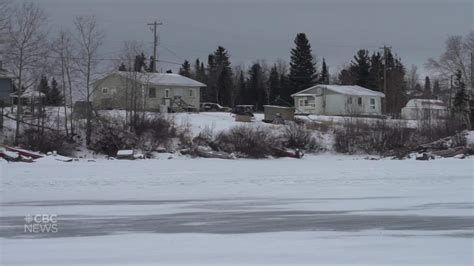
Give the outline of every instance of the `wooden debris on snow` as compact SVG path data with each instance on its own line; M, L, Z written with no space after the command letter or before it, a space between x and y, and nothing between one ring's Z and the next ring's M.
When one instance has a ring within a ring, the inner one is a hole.
M185 155L189 155L206 158L230 159L236 159L235 155L224 152L217 151L211 150L213 149L198 146L198 147L191 149L185 149L181 150L181 154Z

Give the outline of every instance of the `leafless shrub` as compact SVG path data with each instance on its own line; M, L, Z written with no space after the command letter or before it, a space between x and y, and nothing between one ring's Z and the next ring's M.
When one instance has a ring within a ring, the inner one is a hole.
M283 140L283 145L288 148L305 150L308 151L314 151L320 148L319 144L318 144L316 139L313 135L313 133L304 126L296 123L289 123L284 127L282 136Z
M310 122L306 123L306 128L310 130L315 130L324 133L328 132L333 129L335 125L334 124L333 122L323 121L322 122L318 121L319 122Z
M157 150L159 148L171 149L175 139L179 139L180 141L184 141L184 135L186 135L187 129L181 130L172 118L160 115L148 116L137 120L133 128L129 128L124 122L119 119L112 119L106 120L102 118L95 123L91 141L89 148L97 152L103 153L111 156L115 156L118 150L125 149L138 149L149 152Z
M59 154L64 155L70 155L74 152L75 144L68 141L66 135L59 131L54 131L46 129L42 130L37 128L26 128L23 132L19 141L19 146L26 149L37 151L45 153L55 151Z
M374 123L366 123L356 120L355 122L348 120L341 129L336 130L334 147L336 151L344 153L355 153L359 152L370 153L375 153L382 154L390 150L403 148L412 144L411 139L413 130L409 129L403 122L390 123L386 120L380 120Z
M157 115L152 117L146 117L137 121L134 126L134 132L140 140L139 142L146 144L144 146L151 150L153 150L161 146L166 146L170 143L172 139L178 137L178 130L174 120L170 117L166 117L162 115Z
M94 128L95 128L91 137L91 143L88 145L89 149L93 150L97 152L111 156L115 156L119 150L126 149L131 149L135 148L138 144L138 139L133 133L128 130L124 124L119 121L114 121L110 120L106 121L103 120L99 122L95 122Z
M192 126L189 120L186 120L179 125L177 132L178 137L180 145L184 147L191 147L193 143L193 135Z
M452 136L464 129L462 122L455 119L449 120L436 120L427 119L418 121L417 136L418 140L423 143L435 141L445 137Z
M278 138L268 129L263 127L254 127L245 125L243 126L236 126L227 131L222 132L218 134L215 141L217 146L222 150L226 152L232 153L234 152L239 153L251 158L263 158L270 156L274 153L274 148L280 145Z
M193 143L197 145L206 146L211 146L211 145L214 141L214 132L212 128L208 126L205 126L203 130L199 132L199 134L193 139Z

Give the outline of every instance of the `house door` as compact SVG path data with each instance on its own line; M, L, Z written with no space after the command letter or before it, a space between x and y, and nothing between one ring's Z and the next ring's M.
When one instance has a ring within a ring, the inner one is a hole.
M171 105L171 99L169 98L164 98L164 104L165 106L170 107Z

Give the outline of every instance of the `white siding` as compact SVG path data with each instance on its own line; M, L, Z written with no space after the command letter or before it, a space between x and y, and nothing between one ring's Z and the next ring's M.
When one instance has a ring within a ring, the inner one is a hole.
M296 112L323 115L381 115L381 97L365 96L353 96L334 93L319 96L299 96L297 95L294 97L295 101ZM374 104L371 104L371 99L373 99Z

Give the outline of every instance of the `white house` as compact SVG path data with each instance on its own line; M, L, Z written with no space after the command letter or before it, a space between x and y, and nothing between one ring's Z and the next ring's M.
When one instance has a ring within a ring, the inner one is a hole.
M117 71L95 82L92 97L92 103L95 108L100 109L123 109L135 102L139 104L139 108L152 111L157 111L166 108L173 111L180 111L199 110L200 104L200 89L207 86L205 84L178 74L166 73L153 73L125 72Z
M381 115L382 98L386 96L383 93L375 91L355 85L317 85L291 95L294 99L297 113L324 115L362 115L366 116Z
M405 107L403 107L401 111L401 115L403 119L415 120L430 119L442 119L447 118L448 114L448 110L446 106L443 101L439 100L431 99L412 99L408 101Z

